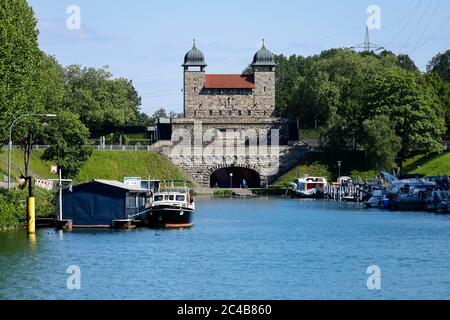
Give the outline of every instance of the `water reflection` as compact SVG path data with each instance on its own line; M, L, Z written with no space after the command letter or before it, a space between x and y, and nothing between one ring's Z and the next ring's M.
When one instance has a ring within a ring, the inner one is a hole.
M364 209L353 204L322 201L303 201L267 198L240 200L198 200L194 228L179 230L161 230L139 229L127 231L97 230L77 230L66 232L49 229L39 230L35 239L27 238L26 231L0 232L0 298L13 299L277 299L381 299L385 298L406 299L446 299L450 293L450 251L450 216L441 216L424 213L396 213ZM366 268L372 265L380 265L382 272L383 291L379 292L368 291L365 285L367 280ZM78 266L81 272L81 290L67 290L68 266Z

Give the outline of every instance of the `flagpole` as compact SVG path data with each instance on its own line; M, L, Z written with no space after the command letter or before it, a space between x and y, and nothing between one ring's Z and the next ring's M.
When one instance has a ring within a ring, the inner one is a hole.
M62 172L60 168L59 171L59 219L61 222L63 218L62 203L63 203L62 198Z

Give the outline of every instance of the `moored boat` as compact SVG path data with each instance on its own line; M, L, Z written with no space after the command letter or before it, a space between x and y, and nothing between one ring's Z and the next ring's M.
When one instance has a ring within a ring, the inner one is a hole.
M292 197L296 198L309 199L315 199L323 197L324 193L324 189L328 184L327 179L320 177L306 177L300 178L295 180L296 187L293 193Z
M192 226L195 210L195 203L189 189L186 185L190 181L174 180L169 180L167 181L161 181L160 188L153 194L149 212L145 221L146 224L151 227L166 228L187 228ZM174 184L180 182L184 184L182 187L175 187Z

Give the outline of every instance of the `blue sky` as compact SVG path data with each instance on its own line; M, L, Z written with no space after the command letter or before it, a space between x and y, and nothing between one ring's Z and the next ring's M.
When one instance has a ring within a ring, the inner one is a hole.
M254 53L260 48L263 37L267 47L274 53L287 55L296 54L306 56L316 54L333 47L349 47L363 42L366 22L368 17L367 8L371 5L377 5L381 10L381 30L370 30L371 40L397 53L402 52L410 54L420 69L424 70L432 55L450 48L450 0L343 0L337 1L327 0L303 1L287 0L272 1L260 0L233 0L221 1L203 0L163 1L141 0L28 0L29 4L34 8L39 24L41 49L56 56L62 65L76 64L98 67L108 65L114 76L131 79L142 97L142 111L150 114L161 107L178 112L182 112L182 62L184 55L192 46L192 39L196 37L197 47L205 53L208 73L239 73L250 63ZM67 9L71 5L77 5L81 11L81 29L71 31L66 27Z

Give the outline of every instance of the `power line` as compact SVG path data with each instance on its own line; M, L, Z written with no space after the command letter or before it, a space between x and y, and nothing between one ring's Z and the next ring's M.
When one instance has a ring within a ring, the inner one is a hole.
M428 11L431 6L432 2L432 0L430 0L430 1L427 6L424 12L420 18L418 23L417 23L415 28L413 30L410 35L407 39L405 43L404 42L403 46L398 50L401 51L406 47L408 43L414 35L420 26L426 15Z
M432 22L437 12L441 5L442 1L443 0L439 0L439 1L428 23L422 33L415 46L410 52L411 55L418 47L423 38L428 30L428 29Z
M323 41L323 40L327 40L353 31L355 31L360 28L358 27L354 27L347 29L337 33L332 34L313 40L306 41L299 44L301 46L306 45L312 43L319 43ZM423 1L424 0L418 0L418 1L411 9L408 13L401 18L395 22L391 24L386 27L383 27L383 29L388 29L393 27L399 24L414 12L417 11L418 7Z
M416 6L422 2L423 1L419 0L411 9L408 13L397 21L391 24L386 27L383 27L383 29L388 29L393 27L400 23L404 20L414 11Z
M434 39L440 32L450 20L450 15L444 22L437 30L438 31L434 32L432 36L426 40L419 46L416 48L414 49L418 49L422 47Z
M423 0L419 0L414 9L412 14L406 23L403 27L391 41L386 44L386 47L388 47L397 40L400 35L404 32L409 25L416 14L418 10L421 6L423 2Z

